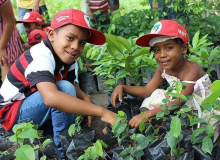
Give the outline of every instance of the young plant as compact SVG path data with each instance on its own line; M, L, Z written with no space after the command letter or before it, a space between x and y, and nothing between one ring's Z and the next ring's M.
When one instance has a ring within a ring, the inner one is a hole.
M101 140L97 140L95 144L94 142L93 144L94 145L86 149L84 154L80 156L77 160L96 160L97 158L101 158L105 159L104 156L103 146L105 148L107 148L107 145Z
M126 78L129 84L133 83L133 84L138 86L141 82L141 78L143 77L147 78L147 74L140 73L140 69L144 67L147 68L156 68L156 62L154 58L153 59L153 54L149 56L145 53L149 53L149 48L141 48L133 47L136 45L133 43L134 39L130 40L124 38L119 36L117 37L114 36L109 34L105 34L107 41L107 55L102 57L100 60L94 63L94 65L98 66L94 69L96 75L103 76L108 79L102 84L108 84L111 90L117 86L118 84L118 80L124 78Z
M74 124L71 125L68 130L68 133L71 137L75 135L75 133L80 134L82 131L81 123L83 120L83 116L77 116L77 117Z
M214 44L210 42L209 43L207 37L209 36L207 35L206 35L199 39L200 33L199 29L194 36L192 40L192 45L193 46L189 45L189 49L191 53L196 53L194 54L188 54L189 60L194 61L201 65L206 72L207 73L210 75L210 72L214 70L215 70L214 64L215 65L216 65L220 64L220 60L219 62L220 57L219 54L220 54L220 50L219 46L215 47L211 46Z
M46 139L41 145L40 140L42 137L43 131L41 130L36 130L38 129L38 125L33 125L31 121L30 123L25 123L15 124L12 130L15 133L8 139L13 142L17 142L19 145L20 146L15 152L16 159L20 159L31 160L35 159L35 151L40 149L43 155L41 158L41 160L46 160L46 156L44 155L43 150L46 146L52 142L52 140L50 139ZM32 148L32 146L28 144L24 144L24 140L27 139L28 139L32 144L35 138L36 140L36 137L39 141L39 145L33 146Z
M153 137L152 136L146 137L142 134L135 134L131 135L129 132L129 129L126 115L123 111L119 111L117 115L117 119L113 125L112 131L114 134L118 139L118 144L121 145L122 141L127 137L129 137L129 142L127 142L128 146L127 148L122 151L119 155L119 157L121 157L125 159L137 159L142 158L140 157L144 155L143 149L145 149L153 139L152 139ZM142 125L142 128L144 128L144 125Z
M206 114L208 113L209 117L206 117L206 119L202 118L204 117L198 118L193 118L190 124L191 126L197 124L202 123L201 127L196 129L193 133L191 137L191 140L193 144L200 143L202 143L202 147L201 147L204 153L207 153L212 154L213 144L214 139L213 141L212 139L215 134L215 127L217 126L213 126L213 122L214 120L216 124L218 124L220 120L220 102L218 98L220 95L220 80L215 80L211 86L211 90L212 94L204 100L201 106L202 111L204 112L205 110L207 111Z

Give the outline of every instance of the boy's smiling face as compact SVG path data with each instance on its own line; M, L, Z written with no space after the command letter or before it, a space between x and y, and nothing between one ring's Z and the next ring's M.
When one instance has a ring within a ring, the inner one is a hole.
M89 30L81 27L70 24L68 24L55 30L51 29L48 34L48 37L55 52L62 61L63 62L66 64L70 64L74 62L82 53L85 45L89 37Z

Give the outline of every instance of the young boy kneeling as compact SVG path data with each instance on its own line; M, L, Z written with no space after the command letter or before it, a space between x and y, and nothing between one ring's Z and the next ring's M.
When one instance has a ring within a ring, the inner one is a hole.
M3 84L0 91L0 121L5 130L9 130L17 123L32 121L40 126L52 119L53 132L53 136L56 147L61 151L61 145L59 135L63 130L68 129L71 124L73 124L77 116L76 114L96 116L101 118L101 120L112 125L116 119L115 113L93 104L90 98L85 93L81 91L77 85L72 85L69 81L74 81L74 74L75 60L83 53L84 46L87 42L98 45L104 44L106 40L104 34L94 29L90 28L89 19L83 12L73 9L68 9L58 13L52 20L48 33L48 38L44 40L40 43L34 46L23 54L20 57L11 67Z

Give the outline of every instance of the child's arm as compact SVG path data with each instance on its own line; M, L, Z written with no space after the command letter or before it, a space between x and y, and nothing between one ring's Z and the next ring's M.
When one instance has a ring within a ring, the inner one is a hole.
M58 90L55 84L50 82L41 82L36 84L37 88L41 95L46 106L51 107L61 111L64 112L73 114L86 115L96 116L101 118L101 120L109 124L113 125L113 124L116 119L116 114L102 107L84 101L65 93Z
M134 86L120 85L116 87L111 96L111 102L113 106L117 106L116 105L115 101L118 96L120 102L121 100L122 102L122 96L123 92L129 94L133 96L142 97L147 97L151 95L153 91L159 87L163 80L163 78L161 76L162 70L162 66L161 68L160 66L156 69L155 74L151 80L144 86Z
M15 25L15 19L12 7L10 1L8 1L0 8L0 12L3 18L5 24L4 24L2 36L0 42L0 65L7 65L6 63L6 59L8 59L6 51L7 42L8 43L13 32Z

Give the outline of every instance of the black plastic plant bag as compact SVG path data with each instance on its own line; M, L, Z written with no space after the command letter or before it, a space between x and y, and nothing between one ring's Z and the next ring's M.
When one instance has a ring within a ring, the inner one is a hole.
M212 154L211 156L209 153L204 153L201 148L201 144L195 144L197 145L193 145L192 147L195 151L195 156L194 154L195 160L219 160L220 158L220 157L216 157L220 154L218 153L219 151L219 147L216 143L213 147Z
M188 152L186 152L177 159L178 160L194 160L194 149Z
M85 73L81 73L79 76L79 85L82 91L83 91L87 94L89 94L97 92L98 88L97 90L97 81L96 76L94 76L92 72L87 72Z
M167 143L166 139L157 139L151 143L148 147L143 150L144 151L144 155L143 158L147 160L167 160L166 156L165 156L168 152L169 154L170 148Z
M76 159L81 156L80 155L84 154L84 150L93 145L93 141L95 136L95 131L93 130L91 130L89 131L78 134L76 134L71 138L73 138L67 150L66 155L68 159L68 160L72 160Z

